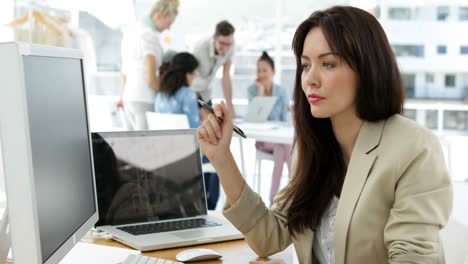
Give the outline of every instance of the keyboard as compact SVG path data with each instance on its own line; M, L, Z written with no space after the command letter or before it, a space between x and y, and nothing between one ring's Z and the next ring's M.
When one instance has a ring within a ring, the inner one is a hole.
M139 255L134 255L130 254L124 261L119 264L182 264L182 262L172 261L164 259L158 258L150 257Z
M207 220L203 218L198 218L194 219L182 220L175 221L156 223L138 225L119 227L117 228L125 232L127 232L133 235L141 235L157 233L175 231L195 228L206 227L217 226L221 225L212 221Z

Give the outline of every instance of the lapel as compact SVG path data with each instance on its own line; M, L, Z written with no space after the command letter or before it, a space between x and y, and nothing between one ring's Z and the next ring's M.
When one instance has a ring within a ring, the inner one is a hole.
M354 210L371 168L377 156L377 151L373 151L379 144L385 121L371 122L365 121L361 127L352 153L341 194L335 220L334 233L335 257L337 264L345 264L346 245L349 226Z

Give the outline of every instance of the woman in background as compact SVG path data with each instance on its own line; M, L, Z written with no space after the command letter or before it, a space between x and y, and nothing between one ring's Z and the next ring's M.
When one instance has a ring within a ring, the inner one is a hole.
M201 124L201 118L196 95L190 86L194 77L194 73L199 64L196 58L188 52L182 52L174 56L170 62L167 71L162 79L160 92L156 96L154 106L154 111L161 113L184 114L187 116L191 128L198 128ZM207 196L207 205L209 210L215 210L219 196L219 181L217 173L204 173L206 194ZM203 163L209 163L207 158L203 156Z
M163 52L160 42L159 33L169 28L174 21L178 12L179 0L158 0L153 6L149 15L145 16L141 22L129 27L125 33L122 42L122 57L121 80L122 91L121 98L117 104L117 109L124 107L125 111L135 130L143 130L147 129L146 117L145 113L152 110L154 102L154 96L160 89L160 83L158 69L162 62Z
M185 52L175 54L170 62L167 70L161 82L160 88L160 92L156 95L154 105L154 112L160 113L185 114L187 117L191 128L197 128L201 125L200 116L200 112L198 108L197 99L195 92L190 87L196 70L199 64L196 58L192 54Z
M273 78L275 74L275 67L274 62L270 56L264 51L257 63L257 78L254 84L248 87L248 97L249 103L257 96L274 96L278 98L268 118L269 121L277 121L286 122L287 120L289 102L286 89L278 85L273 83ZM272 183L270 193L270 206L273 202L273 200L277 193L279 188L284 165L285 161L288 167L289 177L291 177L292 149L292 144L285 144L265 142L256 142L256 148L261 151L272 153L274 157L274 165L272 177Z

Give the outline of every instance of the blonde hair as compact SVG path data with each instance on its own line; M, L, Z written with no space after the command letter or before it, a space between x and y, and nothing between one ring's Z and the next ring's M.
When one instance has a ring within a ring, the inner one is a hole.
M179 4L179 0L159 0L151 7L150 17L152 17L155 13L160 12L161 12L164 17L167 17L171 15L177 15L178 11Z

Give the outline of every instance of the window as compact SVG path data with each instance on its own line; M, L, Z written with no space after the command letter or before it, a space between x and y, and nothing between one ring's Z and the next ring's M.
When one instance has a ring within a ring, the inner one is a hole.
M292 49L291 44L282 44L282 49L281 47L282 51L291 51Z
M464 89L468 89L468 73L464 73L463 75L462 73L462 86Z
M468 55L468 46L461 46L460 49L460 54L464 55Z
M113 29L98 18L88 12L80 11L79 14L79 27L87 31L92 38L96 53L96 64L98 71L109 72L118 72L120 69L120 64L121 60L120 53L122 34L119 29ZM119 93L119 89L118 89L111 94Z
M411 120L416 121L416 111L418 110L414 109L404 109L404 116Z
M415 96L415 74L407 74L403 73L402 76L403 84L406 92L406 96L409 98L414 98Z
M390 19L397 20L410 20L411 18L411 9L409 8L389 8L389 12L388 14Z
M438 45L437 48L437 54L445 54L447 53L447 49L446 45Z
M445 75L445 86L449 88L454 88L456 85L456 78L454 74L449 74Z
M432 84L434 81L434 74L430 73L426 73L425 78L427 84Z
M445 21L449 15L449 7L447 6L441 6L437 8L437 20L440 21Z
M468 112L464 111L444 111L444 121L443 123L444 129L449 129L465 131L467 128L467 122Z
M462 21L468 21L468 7L460 7L459 12L459 20Z
M380 6L377 6L374 10L374 16L378 19L382 18L381 17L381 10Z
M295 78L296 70L294 69L285 69L281 71L281 81L280 85L283 87L294 87L295 83ZM292 89L288 91L288 98L292 98Z
M396 56L401 57L424 57L424 46L422 45L392 45L392 47Z
M425 110L425 126L429 128L430 129L437 129L438 125L438 115L437 110Z
M235 67L234 71L234 75L242 75L251 77L256 76L256 68L252 67L242 66L240 67Z

